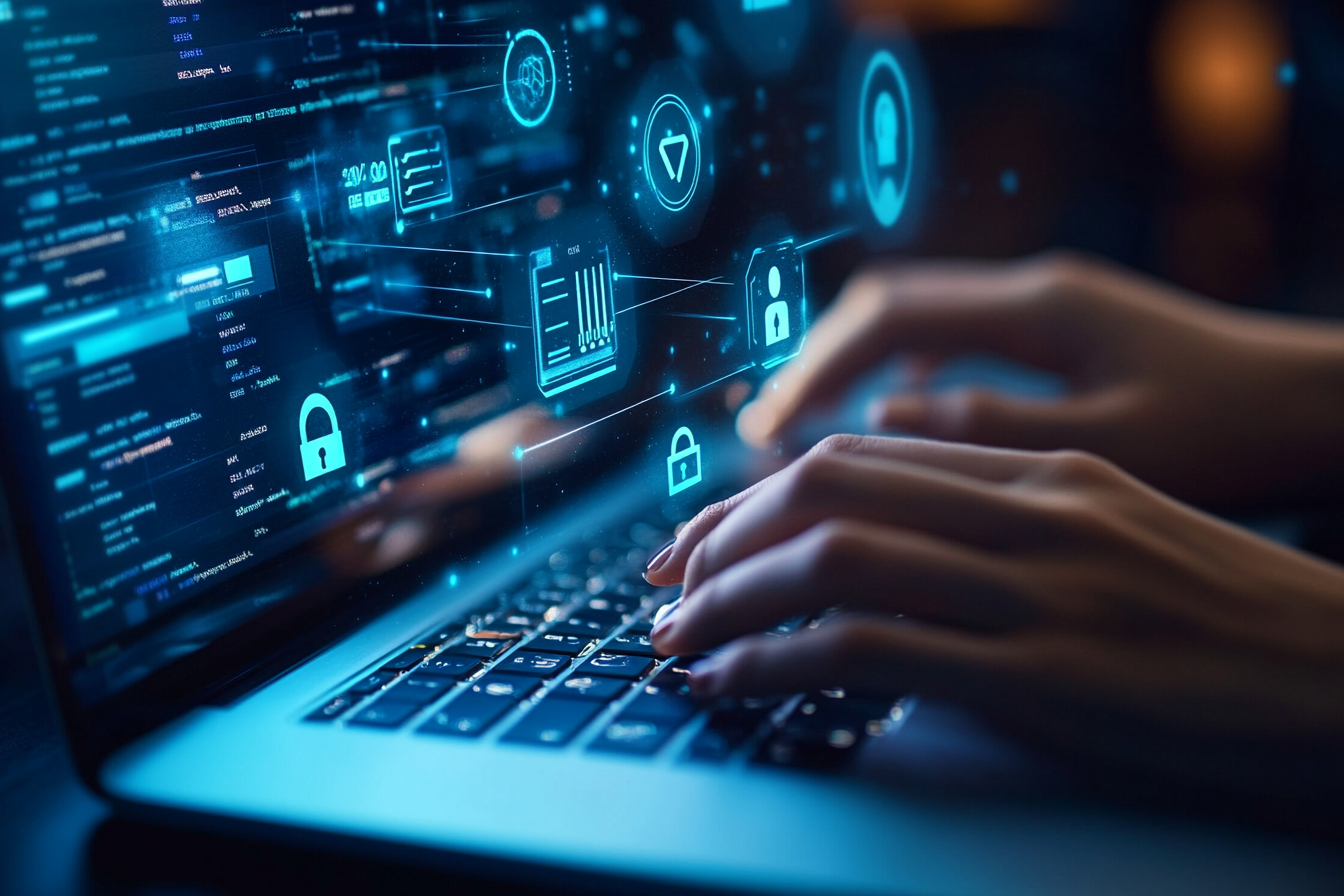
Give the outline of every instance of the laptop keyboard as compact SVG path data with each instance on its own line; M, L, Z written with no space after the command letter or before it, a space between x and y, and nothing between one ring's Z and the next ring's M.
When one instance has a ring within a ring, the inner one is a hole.
M904 702L855 699L838 690L764 700L722 700L704 706L690 696L686 669L696 658L659 658L650 643L651 617L678 593L646 584L642 574L651 551L671 537L657 527L638 522L627 533L596 535L555 554L516 587L499 593L468 614L432 630L353 681L306 716L306 721L367 730L395 731L410 728L420 736L471 739L497 735L501 743L544 749L573 748L599 753L650 758L668 754L678 761L719 764L740 761L783 767L836 771L849 765L862 741L891 732L904 717ZM798 618L779 625L773 633L785 637L810 621Z

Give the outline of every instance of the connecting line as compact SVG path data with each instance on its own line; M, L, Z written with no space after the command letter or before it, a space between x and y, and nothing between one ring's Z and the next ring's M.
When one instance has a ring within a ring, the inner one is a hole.
M384 287L440 291L480 296L487 298L492 298L492 289L473 289L438 286L384 281Z
M717 379L711 382L684 393L683 398L688 397L724 381L747 371L757 366L754 362L731 373Z
M506 48L508 43L412 43L370 41L361 43L362 46L377 48L390 48L394 49L411 48Z
M451 96L472 92L491 89L499 89L499 84L489 84L480 86L460 89L436 94L432 95L436 98Z
M732 287L734 284L722 281L721 277L717 277L710 280L698 280L690 279L644 276L617 273L614 276L617 281L626 279L633 280L653 281L677 283L688 283L698 285L702 285L708 283L714 283Z
M440 220L446 220L504 204L560 190L568 191L571 187L568 180L559 185L508 198L445 216Z
M855 227L849 227L801 245L794 250L800 252L816 247L832 240L841 238L847 236L855 231Z
M617 310L616 314L619 314L639 308L705 285L712 285L731 286L734 284L722 282L719 278L713 278L715 279L693 282L689 285L677 290L639 304L625 308Z
M667 312L663 316L672 316L684 318L704 319L709 320L734 321L739 319L735 316L720 316L690 313Z
M370 305L365 306L366 311L397 316L404 316L424 319L485 325L530 330L533 328L528 326L498 322L439 315L435 315L395 310Z
M524 449L522 453L526 454L553 444L588 428L613 418L659 398L673 393L674 389L670 388L664 391L611 414L541 443Z
M420 246L377 244L328 240L326 244L346 247L367 248L395 249L453 254L493 257L514 258L522 257L515 253L506 253L451 249L424 247Z

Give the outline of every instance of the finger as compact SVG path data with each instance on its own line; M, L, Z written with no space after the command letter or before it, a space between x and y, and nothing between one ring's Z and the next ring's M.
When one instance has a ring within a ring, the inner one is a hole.
M912 530L972 546L993 549L1020 544L1038 533L1031 517L1040 511L1018 493L976 479L891 459L841 455L823 455L795 464L724 518L691 552L683 579L688 599L692 599L696 588L710 577L753 554L791 538L828 519L841 518Z
M1039 456L1024 452L917 440L870 436L839 435L828 437L812 449L806 457L813 458L829 455L846 455L887 459L924 466L992 482L1007 482L1026 474L1043 460ZM750 498L764 490L775 487L790 470L785 470L724 501L706 508L682 528L674 545L654 558L658 563L645 574L649 582L661 586L673 585L683 581L687 564L697 545L725 520L730 513Z
M1018 448L1047 450L1069 447L1089 447L1095 441L1093 435L1118 416L1117 405L1125 399L1115 391L1049 401L1019 399L985 390L968 389L939 394L907 395L875 402L869 409L869 424L874 430L900 431L936 439Z
M744 441L762 448L773 443L802 412L835 398L867 370L894 353L904 351L938 355L985 351L1049 369L1059 368L1063 361L1059 328L1042 327L1031 301L1046 287L1042 265L1033 262L1010 265L972 265L966 263L911 267L900 273L878 271L859 276L842 293L833 308L814 325L799 357L762 389L757 400L742 411L737 428Z
M763 551L707 580L683 606L653 629L653 643L665 656L702 653L748 633L763 631L787 618L813 614L841 604L847 610L900 614L928 622L981 630L1003 630L1026 620L1031 613L1010 567L995 557L924 535L848 521L825 522L797 537Z
M962 633L906 622L846 619L815 629L804 629L786 639L755 636L741 641L691 668L692 690L703 697L781 695L840 687L864 693L899 697L913 692L975 705L1000 700L1015 683L1017 663L1011 644L997 637Z

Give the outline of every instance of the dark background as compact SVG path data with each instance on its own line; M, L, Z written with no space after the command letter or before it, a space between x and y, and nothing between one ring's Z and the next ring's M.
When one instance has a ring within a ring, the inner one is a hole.
M1325 0L1278 3L1235 0L850 0L839 5L850 16L899 11L914 30L926 65L938 119L938 173L917 242L903 251L913 255L1011 257L1062 245L1099 253L1222 301L1292 313L1341 316L1344 304L1344 10ZM0 545L0 893L261 893L297 891L360 892L452 884L454 892L509 891L460 873L448 879L396 865L170 831L115 818L74 779L46 699L24 616L16 569ZM1305 547L1338 557L1338 515L1318 511L1293 517ZM841 246L819 258L834 277L859 262L855 248Z

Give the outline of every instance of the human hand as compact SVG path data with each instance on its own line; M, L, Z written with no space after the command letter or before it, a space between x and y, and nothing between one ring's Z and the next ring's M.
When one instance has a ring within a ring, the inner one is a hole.
M858 275L812 329L803 351L740 415L738 429L745 441L762 448L776 442L806 413L835 400L864 372L898 353L908 355L920 381L954 355L989 353L1056 373L1068 382L1068 394L1058 401L1019 400L982 390L893 395L870 408L870 427L954 441L1042 450L1073 448L1100 454L1147 482L1189 501L1233 502L1318 489L1321 476L1340 471L1344 448L1344 328L1227 309L1109 265L1065 255L1049 255L1021 262L888 265Z
M652 632L658 651L685 656L729 645L692 672L691 685L701 696L782 694L838 687L892 697L912 692L957 702L1017 735L1070 754L1221 786L1344 795L1344 571L1251 534L1171 500L1094 457L1072 452L1044 454L852 435L829 439L799 462L738 496L708 508L685 526L671 551L654 559L651 582L686 585L681 605ZM793 616L820 613L834 606L844 612L786 638L751 635Z

